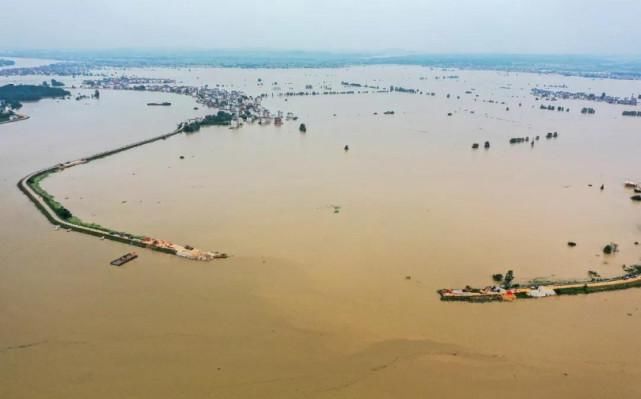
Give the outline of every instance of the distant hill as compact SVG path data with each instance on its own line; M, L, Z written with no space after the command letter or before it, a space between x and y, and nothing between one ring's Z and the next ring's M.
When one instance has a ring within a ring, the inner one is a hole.
M0 59L0 66L10 66L15 64L16 63L12 60L2 59Z

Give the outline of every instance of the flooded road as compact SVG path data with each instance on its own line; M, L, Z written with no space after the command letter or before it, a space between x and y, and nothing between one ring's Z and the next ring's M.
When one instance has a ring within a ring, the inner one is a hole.
M208 112L189 98L170 94L102 91L100 100L40 101L23 107L30 120L0 126L0 201L0 355L0 396L9 398L58 397L415 397L441 394L456 397L494 397L515 393L525 397L639 397L641 365L639 290L488 305L441 303L435 292L439 288L490 284L490 275L512 269L521 281L536 277L583 278L590 269L605 275L620 275L622 265L641 261L641 207L631 202L622 181L641 178L638 155L641 148L640 119L621 117L621 112L635 107L561 100L556 104L572 108L570 113L542 110L528 91L535 86L567 84L569 90L625 95L641 92L641 82L593 80L547 75L432 70L418 67L371 67L322 70L247 70L229 69L133 70L128 73L152 77L172 77L185 84L223 84L253 94L267 93L266 108L296 113L300 119L280 127L249 125L238 130L210 127L67 170L44 181L45 188L82 219L112 228L233 254L226 262L199 263L148 251L122 269L107 264L132 248L73 233L55 231L14 185L20 178L33 170L173 130L178 122ZM340 81L418 89L436 94L377 93L279 98L278 93L307 86L340 88ZM535 144L509 145L509 137L542 136ZM607 258L600 253L603 244L617 241L621 252ZM172 107L146 107L150 101L171 101ZM488 140L491 149L472 150L470 145ZM597 115L580 115L579 108L593 106ZM307 124L307 134L298 133L298 122ZM556 140L543 138L550 131L559 131ZM566 241L577 241L577 248L567 248Z

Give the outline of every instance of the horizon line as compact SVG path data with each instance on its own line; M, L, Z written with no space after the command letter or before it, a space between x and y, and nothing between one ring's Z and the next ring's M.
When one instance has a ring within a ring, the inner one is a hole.
M574 53L542 52L490 52L474 51L434 52L418 50L394 49L384 49L380 50L364 49L357 50L353 49L317 49L283 48L251 47L194 47L182 46L162 47L143 46L137 47L64 48L60 47L0 48L1 55L13 53L64 52L72 53L107 52L197 52L205 53L214 52L243 52L284 53L313 54L355 56L397 57L420 56L502 56L537 57L616 57L641 58L641 53L590 53L578 52Z

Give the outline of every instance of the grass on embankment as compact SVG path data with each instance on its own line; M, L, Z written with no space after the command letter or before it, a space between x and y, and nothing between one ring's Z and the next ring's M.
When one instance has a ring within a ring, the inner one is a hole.
M71 212L55 199L55 197L42 188L40 184L43 180L56 171L50 170L29 178L26 182L32 190L39 195L50 208L63 220L71 224L98 230L104 231L105 233L121 235L128 235L134 238L142 239L144 237L116 231L100 225L96 223L86 222L75 216Z

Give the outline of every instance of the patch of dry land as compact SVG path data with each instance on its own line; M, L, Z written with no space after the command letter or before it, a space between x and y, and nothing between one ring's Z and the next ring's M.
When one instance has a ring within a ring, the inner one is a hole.
M623 180L640 180L641 119L622 117L622 111L639 108L579 100L556 100L570 112L540 110L543 101L529 94L534 87L566 85L567 90L622 96L641 93L641 82L596 80L562 76L390 66L334 69L145 69L125 71L130 75L169 78L191 85L218 84L254 95L267 94L262 104L272 111L292 112L300 118L278 126L208 127L57 173L42 182L45 189L81 219L115 229L231 253L230 259L214 262L193 262L161 253L139 250L139 258L118 269L108 262L131 250L127 245L54 229L15 186L17 180L35 170L173 130L179 122L212 112L185 95L164 94L173 107L146 107L160 97L155 93L102 90L100 100L27 102L22 110L30 120L0 126L0 356L0 398L409 398L446 396L450 398L641 398L641 289L485 305L440 302L436 289L491 284L490 275L513 269L517 278L582 278L591 269L604 276L621 275L621 266L640 262L641 204L632 202ZM341 87L341 80L372 86L414 88L423 94L383 93L353 87L354 94L284 97L279 93ZM600 249L611 240L619 244L619 252L606 256ZM510 144L510 137L538 137L539 142ZM594 107L595 115L581 114L582 107ZM308 128L304 135L297 129L302 121Z

